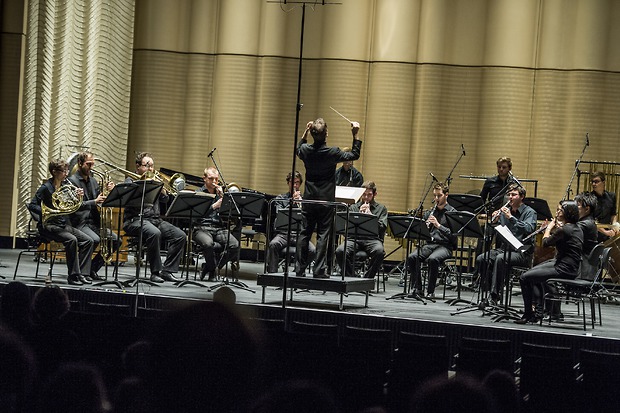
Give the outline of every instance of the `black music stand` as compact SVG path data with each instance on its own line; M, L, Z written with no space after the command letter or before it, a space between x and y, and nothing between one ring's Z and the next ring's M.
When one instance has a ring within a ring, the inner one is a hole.
M137 312L137 299L139 292L138 287L141 282L152 286L158 286L158 284L149 280L143 279L140 278L141 261L140 256L143 244L143 233L142 228L144 221L143 211L145 204L153 204L157 201L163 187L163 182L152 180L142 180L138 183L134 183L136 187L124 207L132 207L139 208L140 212L140 231L138 237L137 262L135 279L124 283L124 285L131 287L136 286L136 314Z
M228 192L224 194L219 214L228 216L228 236L231 237L230 224L232 217L239 217L240 226L243 226L243 218L251 218L253 219L260 218L265 202L265 198L263 194L248 192ZM209 292L225 285L232 286L256 293L251 289L245 284L239 281L238 278L234 278L233 281L229 281L226 274L225 280L209 288ZM229 245L227 241L222 257L226 255L225 252Z
M119 210L127 206L128 202L133 198L134 194L138 187L137 183L121 183L114 186L102 204L102 207L107 208L119 208ZM125 287L118 279L118 272L120 256L120 247L116 249L115 267L113 273L113 280L106 280L92 284L96 287L109 285L113 285L123 290ZM121 215L119 212L118 217L117 233L120 237L121 225Z
M193 220L197 217L204 217L208 211L213 202L215 195L206 192L180 191L169 207L166 214L167 217L184 218L189 218L188 242L187 245L186 266L187 270L185 280L182 279L185 269L182 270L180 280L175 283L178 288L188 284L203 287L207 286L196 281L189 280L189 264L191 261L193 229Z
M341 267L342 273L342 277L344 277L346 273L347 249L346 241L348 236L351 232L351 228L353 228L353 239L354 243L353 256L354 268L355 266L356 242L359 236L378 238L379 231L378 221L378 217L372 214L368 214L359 212L338 212L336 215L335 226L336 224L336 233L340 235L345 235L344 256L344 261Z
M510 263L510 256L513 251L525 252L529 247L529 245L525 245L515 237L507 226L499 225L494 228L495 230L504 242L504 248L505 262ZM508 265L505 274L505 293L504 304L501 312L492 311L488 311L489 313L494 314L493 319L495 321L502 321L506 319L516 320L520 319L520 315L518 311L510 308L509 309L508 302L510 291L508 287L508 278L510 275L510 265Z
M458 211L465 211L475 213L484 205L482 199L479 195L471 194L449 194L449 204L454 207Z
M546 200L538 198L527 197L523 199L523 203L529 206L535 210L537 214L537 220L552 220L553 216Z
M303 218L301 208L294 208L290 209L287 207L282 207L277 210L277 214L274 221L273 230L279 233L288 233L289 221L291 225L291 234L298 234L301 228ZM287 245L285 257L285 268L287 271L290 264L290 251L291 245ZM267 259L265 259L264 272L267 273ZM288 220L290 215L290 221Z
M407 261L410 251L410 242L412 238L417 240L418 255L420 250L422 241L428 242L432 239L426 221L416 217L408 216L396 216L394 217L388 217L388 224L392 233L395 238L403 238L407 240L407 248L405 262L405 267L404 288L403 292L401 292L385 299L408 298L412 298L426 305L426 301L421 297L416 294L409 294L407 282L409 275Z
M452 305L463 303L474 304L470 301L461 299L461 284L462 266L464 259L464 251L463 246L465 237L483 238L483 232L474 213L466 211L452 211L445 213L448 226L452 233L454 234L460 235L461 241L460 258L460 264L457 268L457 298L446 301L447 304ZM451 195L450 197L450 202L452 202Z

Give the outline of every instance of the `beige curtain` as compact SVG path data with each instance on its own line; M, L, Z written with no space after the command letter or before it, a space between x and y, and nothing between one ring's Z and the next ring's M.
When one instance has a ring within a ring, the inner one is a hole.
M25 206L41 183L49 177L48 162L54 158L68 159L77 152L87 148L101 158L120 160L123 166L127 150L127 146L133 39L134 5L132 0L76 0L56 1L30 0L28 4L27 43L24 68L22 134L19 142L17 191L18 195L17 230L18 235L26 228L29 217Z
M620 25L620 3L613 0L341 0L338 5L306 4L301 93L300 129L308 120L324 116L330 128L329 143L342 147L350 144L349 124L329 109L331 105L350 119L362 122L363 157L356 164L366 178L377 182L379 200L392 211L402 211L417 206L429 182L429 171L444 180L452 171L452 194L478 190L483 182L459 177L494 175L497 157L511 156L516 177L538 181L538 195L553 205L563 196L588 132L590 140L584 159L619 161L618 137L620 128ZM291 167L294 142L302 12L302 5L254 0L136 0L135 21L133 66L127 151L113 160L131 168L135 152L152 151L157 165L197 175L213 163L205 155L216 147L215 157L227 181L275 195L286 190L284 177ZM33 161L38 165L60 148L45 144L43 155ZM72 136L68 128L56 128L57 117L52 116L46 129ZM64 116L76 97L72 95L54 114ZM527 183L528 195L533 195L534 183ZM122 149L125 142L119 141L113 147ZM467 154L461 158L461 145Z

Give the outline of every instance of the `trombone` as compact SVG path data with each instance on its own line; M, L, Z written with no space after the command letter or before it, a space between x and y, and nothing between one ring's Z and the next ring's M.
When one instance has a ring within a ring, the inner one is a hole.
M141 175L130 171L115 165L100 158L95 158L96 161L104 164L111 168L124 174L134 180L139 180L152 179L164 183L164 189L169 193L175 197L181 190L185 189L186 183L186 179L184 175L180 173L176 173L171 176L169 176L158 171L152 172L146 172Z

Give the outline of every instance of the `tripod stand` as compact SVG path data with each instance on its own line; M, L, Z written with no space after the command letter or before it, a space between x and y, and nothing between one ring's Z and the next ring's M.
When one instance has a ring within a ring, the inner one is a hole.
M167 211L166 216L178 218L189 218L188 237L187 250L185 263L187 263L180 276L181 280L175 283L178 288L188 284L203 287L207 286L196 281L189 280L189 266L191 261L192 253L193 221L196 217L200 218L205 216L216 195L205 192L189 192L181 191L175 198ZM187 269L186 277L183 281L183 274Z
M224 196L219 212L221 217L223 215L228 215L228 236L231 237L230 224L233 217L238 217L239 225L243 225L243 218L251 218L255 219L260 217L265 201L264 195L262 194L247 192L227 192ZM209 288L210 292L224 285L232 286L249 291L256 292L240 281L236 277L229 281L227 275L223 281ZM226 255L224 251L220 259ZM228 248L228 241L225 250Z
M407 239L407 246L406 257L408 257L411 251L411 247L410 243L411 239L417 239L417 253L420 254L421 242L423 241L427 242L431 240L431 236L425 221L417 217L405 216L396 216L394 217L388 217L388 223L394 237ZM406 298L412 298L426 305L426 301L416 293L409 294L407 281L409 277L408 265L405 261L404 291L385 299Z

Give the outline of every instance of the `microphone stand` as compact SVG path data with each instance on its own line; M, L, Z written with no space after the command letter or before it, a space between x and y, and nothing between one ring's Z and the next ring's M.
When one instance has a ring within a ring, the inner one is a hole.
M222 260L227 254L228 249L230 244L231 230L230 228L232 216L232 208L229 208L228 212L227 231L227 239L222 254L220 255L217 267L219 268ZM227 185L220 168L215 159L213 155L213 151L207 156L210 157L217 171L223 187L227 189ZM233 196L231 194L229 197L230 201L234 208L237 214L237 216L241 216L239 208ZM231 284L243 289L247 289L251 291L247 286L234 280ZM209 288L209 292L220 287L220 286L229 284L228 279L222 284L216 285ZM238 225L242 225L241 221ZM223 200L223 193L222 198Z
M570 197L571 187L574 179L576 175L581 162L586 150L589 145L589 133L586 133L586 140L580 156L578 160L576 160L575 165L575 167L567 187L565 197L561 200L563 201L568 200Z
M461 145L461 153L458 158L451 171L449 172L448 176L445 181L446 185L450 185L452 180L451 176L454 171L460 162L461 160L465 155L465 151L463 145Z

